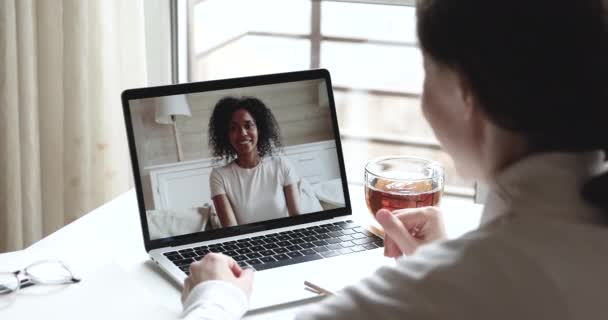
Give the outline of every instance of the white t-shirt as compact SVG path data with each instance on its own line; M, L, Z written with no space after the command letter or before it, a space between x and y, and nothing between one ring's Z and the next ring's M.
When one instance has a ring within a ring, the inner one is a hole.
M289 185L296 184L298 179L294 169L285 158L278 156L262 158L259 164L253 168L241 168L233 161L225 166L213 169L210 175L210 188L212 197L223 194L227 196L239 225L279 218L288 217L288 210L283 188Z

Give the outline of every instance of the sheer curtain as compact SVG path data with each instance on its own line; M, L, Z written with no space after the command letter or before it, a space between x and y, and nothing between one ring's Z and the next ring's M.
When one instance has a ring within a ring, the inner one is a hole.
M22 249L130 188L132 184L130 166L119 92L126 88L146 85L144 18L143 0L39 0L0 0L0 252Z

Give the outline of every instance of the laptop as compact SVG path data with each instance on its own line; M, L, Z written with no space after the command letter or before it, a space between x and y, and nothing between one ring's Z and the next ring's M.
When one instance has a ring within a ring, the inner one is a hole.
M123 107L145 248L151 259L180 286L188 275L190 263L200 259L210 252L218 252L232 257L242 268L254 268L256 272L250 310L316 297L317 293L305 289L302 282L322 276L344 275L345 270L360 278L368 274L370 261L381 261L383 242L380 237L359 225L353 219L330 76L326 69L304 71L125 90L122 95ZM261 155L259 163L252 168L242 168L235 159L246 154L237 143L248 144ZM250 127L241 127L242 114L247 123L256 125L256 140L231 140L231 132L247 137Z

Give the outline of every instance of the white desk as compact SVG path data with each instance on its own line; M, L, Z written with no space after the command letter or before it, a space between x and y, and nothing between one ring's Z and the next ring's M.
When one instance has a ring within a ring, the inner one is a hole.
M0 319L40 319L48 317L66 319L112 319L127 318L150 319L172 319L179 315L181 308L179 288L150 261L144 249L135 192L131 190L22 251L0 254L0 271L11 271L22 268L35 261L50 258L56 258L66 261L83 280L79 283L51 289L31 287L17 293L11 303L0 307ZM455 237L477 227L482 207L464 199L444 197L442 205L449 237ZM290 318L300 306L309 302L301 302L249 314L248 319ZM371 219L364 202L362 186L349 186L355 219L364 223Z

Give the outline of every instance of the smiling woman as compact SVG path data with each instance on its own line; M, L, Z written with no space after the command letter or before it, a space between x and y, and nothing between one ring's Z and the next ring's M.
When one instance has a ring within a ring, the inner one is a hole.
M247 131L251 133L255 130L256 144L261 157L273 153L274 149L282 147L280 136L280 129L274 116L267 106L259 99L252 97L234 98L236 97L225 97L217 102L209 122L209 144L213 151L213 155L219 157L232 160L238 156L237 149L234 147L231 140L233 129L238 129L239 119L233 119L235 112L240 111L240 116L247 116L244 114L250 114L247 118ZM257 139L259 133L261 139Z
M281 147L280 132L276 119L269 109L261 100L251 97L236 98L232 97L224 97L216 104L209 122L209 143L214 155L222 158L228 162L225 166L214 168L210 176L210 187L213 202L223 227L239 225L259 221L298 215L297 175L287 160L275 154L275 149Z

